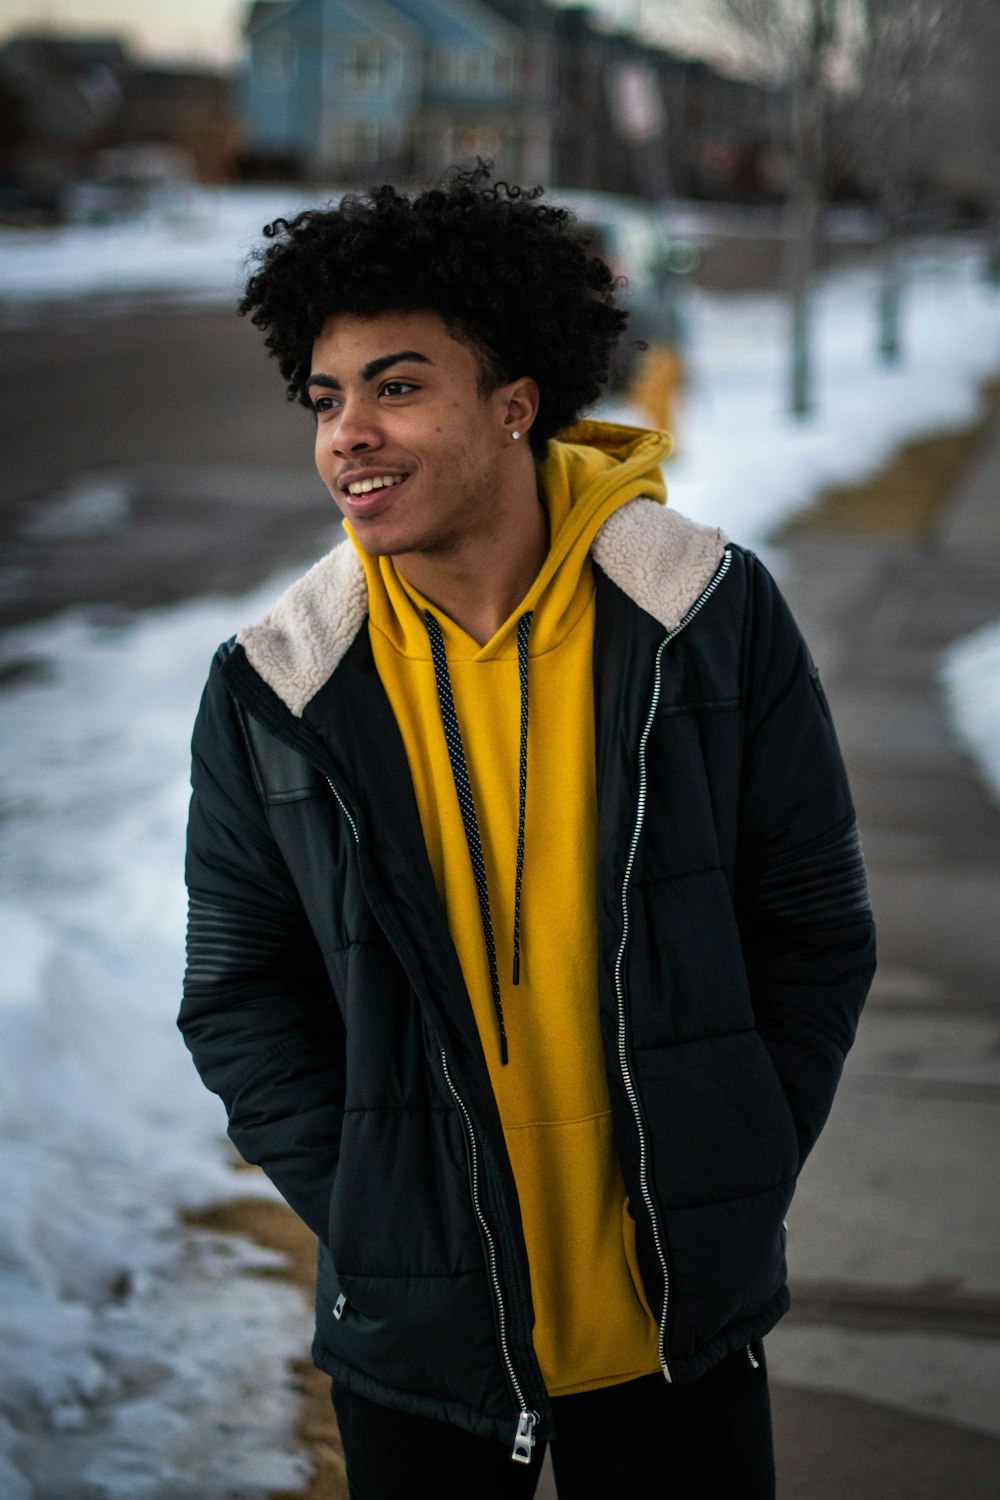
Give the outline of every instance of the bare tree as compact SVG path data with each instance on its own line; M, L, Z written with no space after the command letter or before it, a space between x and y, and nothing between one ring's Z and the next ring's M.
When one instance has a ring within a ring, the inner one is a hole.
M940 83L930 103L934 141L934 167L956 191L983 204L987 208L986 271L991 282L1000 288L1000 88L997 77L1000 60L1000 7L995 0L962 0L959 21L950 34Z
M878 353L885 363L897 363L901 353L900 325L904 278L902 246L914 206L917 183L931 155L937 126L936 99L940 96L949 55L956 39L964 7L963 0L858 0L851 70L856 82L843 116L860 176L873 194L881 219Z
M813 399L811 320L811 294L818 257L823 180L824 128L829 91L830 57L836 40L838 19L845 0L721 0L722 9L767 60L771 75L784 89L788 100L791 154L785 263L785 279L790 309L791 333L790 408L794 416L805 416L811 410Z

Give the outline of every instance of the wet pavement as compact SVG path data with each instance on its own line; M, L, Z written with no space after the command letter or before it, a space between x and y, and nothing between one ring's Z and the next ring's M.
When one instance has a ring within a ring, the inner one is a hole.
M781 1494L797 1500L833 1497L995 1500L1000 1492L1000 1186L1000 814L977 770L952 737L939 676L941 652L956 639L1000 616L1000 424L993 425L930 538L888 541L819 531L795 536L783 585L820 667L850 772L879 928L880 966L834 1112L806 1169L788 1220L793 1311L767 1341L775 1404Z
M314 470L312 418L299 405L285 402L282 378L263 350L259 332L225 308L137 306L115 312L76 305L52 308L31 325L4 329L0 342L0 442L4 458L0 479L0 627L16 625L73 605L136 609L212 594L241 592L287 566L300 565L328 548L339 519Z

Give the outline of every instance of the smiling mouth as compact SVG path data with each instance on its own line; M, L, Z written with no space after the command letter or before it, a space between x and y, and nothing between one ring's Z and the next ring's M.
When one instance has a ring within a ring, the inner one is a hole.
M350 482L346 485L340 484L341 491L350 498L357 499L369 494L390 488L396 487L404 482L407 476L396 474L387 474Z
M360 521L370 517L375 517L392 504L394 494L407 479L408 475L386 475L338 486L338 501L345 514Z

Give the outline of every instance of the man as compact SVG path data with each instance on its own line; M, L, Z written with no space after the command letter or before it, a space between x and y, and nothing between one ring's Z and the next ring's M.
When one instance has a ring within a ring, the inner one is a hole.
M205 1083L224 1098L236 1147L265 1171L319 1239L316 1363L330 1373L353 1497L531 1496L548 1441L562 1500L773 1496L773 1464L762 1338L787 1308L783 1223L797 1175L826 1118L874 967L871 913L849 791L817 671L774 582L751 552L664 507L662 434L578 420L599 393L624 319L610 273L560 209L515 188L489 185L481 168L413 198L387 188L276 224L243 299L295 396L315 413L316 463L349 536L216 657L196 727L187 874L191 900L189 964L180 1023Z

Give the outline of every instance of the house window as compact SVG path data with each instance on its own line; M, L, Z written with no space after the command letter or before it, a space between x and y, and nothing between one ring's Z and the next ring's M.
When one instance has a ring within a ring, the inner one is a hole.
M476 87L485 82L490 76L489 53L468 49L456 49L439 53L435 61L435 76L440 84L462 87Z
M342 54L342 79L345 89L357 93L375 93L385 85L389 59L377 41L362 41L347 45Z
M287 31L271 31L257 42L256 53L258 74L262 84L267 90L276 90L284 87L295 75L297 63L297 48L293 38Z
M381 158L383 143L380 121L374 118L356 117L342 122L338 134L338 156L343 165L359 165L377 163Z
M499 155L503 144L501 135L494 126L482 124L459 125L454 124L448 127L446 134L446 158L451 160L475 157L494 158Z
M493 76L494 82L497 87L506 91L512 87L514 82L514 57L507 53L496 53L493 60Z

